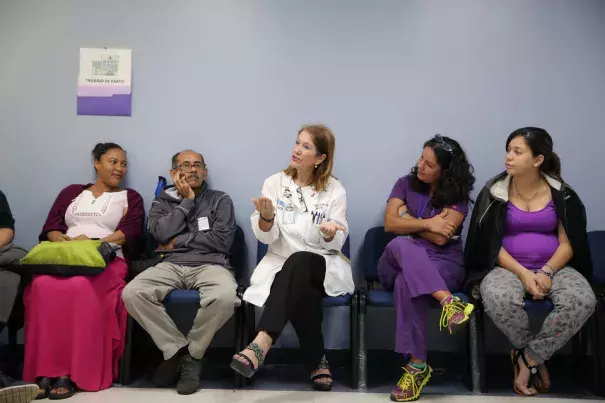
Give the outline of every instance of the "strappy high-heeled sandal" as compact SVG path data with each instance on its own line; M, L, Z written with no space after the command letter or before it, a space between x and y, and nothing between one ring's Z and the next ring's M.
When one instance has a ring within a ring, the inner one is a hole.
M259 345L253 342L252 341L245 349L253 352L258 361L258 365L256 367L253 362L249 357L242 353L238 353L232 358L230 366L234 370L242 375L247 378L251 378L258 370L262 366L264 362L265 357L265 353ZM244 361L242 361L235 357L241 357Z

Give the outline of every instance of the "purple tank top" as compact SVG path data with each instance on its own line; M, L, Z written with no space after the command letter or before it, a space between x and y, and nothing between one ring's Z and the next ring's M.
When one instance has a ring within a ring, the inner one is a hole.
M551 200L546 207L541 210L534 212L530 212L524 211L518 208L511 203L507 203L507 213L505 225L505 234L503 238L502 245L508 253L522 265L528 269L537 270L543 267L553 255L559 245L557 234L558 219L553 201Z

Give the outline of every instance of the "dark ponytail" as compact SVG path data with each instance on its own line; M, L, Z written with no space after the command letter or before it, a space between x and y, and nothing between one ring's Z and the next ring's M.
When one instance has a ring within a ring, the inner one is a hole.
M99 143L97 144L96 144L92 151L92 155L94 160L96 161L96 160L100 161L102 156L112 149L118 149L123 150L123 148L117 144L115 143Z
M543 156L544 160L538 169L543 173L556 178L562 181L561 172L561 161L558 155L553 150L554 143L549 133L545 129L534 127L524 127L516 130L509 135L506 144L506 149L508 149L509 143L515 138L522 136L531 150L534 157L541 155Z
M549 159L545 159L543 163L540 167L544 173L549 174L558 178L561 178L561 161L559 156L553 151Z

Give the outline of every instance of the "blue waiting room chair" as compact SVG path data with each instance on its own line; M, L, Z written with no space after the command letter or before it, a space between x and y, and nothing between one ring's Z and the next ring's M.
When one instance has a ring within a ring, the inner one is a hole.
M602 372L605 358L603 356L603 309L603 287L605 283L605 231L588 232L588 239L590 247L591 259L593 263L593 274L592 283L597 299L596 311L578 333L571 339L572 354L576 368L580 368L580 363L588 354L588 346L590 346L590 355L592 366L592 383L595 394L603 396L603 384ZM485 347L484 324L483 320L485 316L482 305L478 303L476 307L478 319L480 318L478 327L479 333L479 365L480 391L483 393L487 392L487 372L485 368ZM555 307L551 300L535 300L528 298L524 300L524 308L532 320L546 317ZM576 371L576 376L580 373Z
M359 308L358 327L359 331L358 390L365 391L368 387L368 339L367 335L368 329L376 329L368 323L372 319L372 315L367 315L368 309L376 309L393 308L393 292L374 286L379 280L377 268L380 257L391 240L395 239L396 235L385 232L384 227L374 227L367 231L361 251L361 260L368 288L362 288L359 292ZM475 312L470 317L468 326L469 336L470 370L472 389L478 392L480 388L480 377L474 371L479 366L478 355L477 322ZM463 293L454 293L461 301L469 302L468 296ZM463 362L467 362L468 353L464 348L463 355ZM441 309L440 303L434 301L435 309Z

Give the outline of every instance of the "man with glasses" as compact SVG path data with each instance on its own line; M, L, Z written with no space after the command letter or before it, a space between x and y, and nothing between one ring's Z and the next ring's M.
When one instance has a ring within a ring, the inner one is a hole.
M180 371L177 389L178 394L192 394L198 389L202 358L214 335L233 314L235 308L240 302L236 295L237 285L230 267L228 256L234 239L236 227L233 203L230 197L223 192L210 189L206 181L208 172L202 155L189 149L173 155L171 175L174 185L165 189L151 204L149 232L160 245L158 251L162 257L161 263L146 270L129 283L122 294L128 312L149 334L163 353L165 361L158 367L153 381L160 386L169 386L174 383ZM183 336L165 310L162 301L174 289L194 289L200 291L200 307L188 334Z

